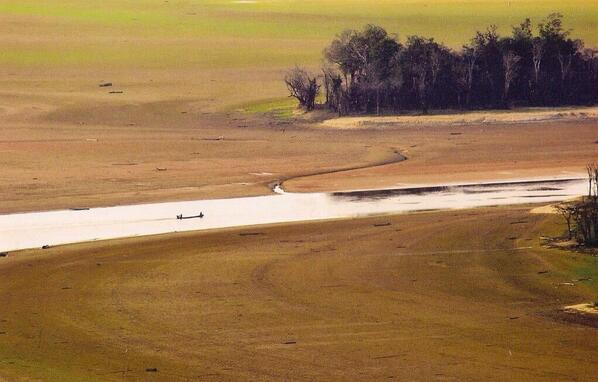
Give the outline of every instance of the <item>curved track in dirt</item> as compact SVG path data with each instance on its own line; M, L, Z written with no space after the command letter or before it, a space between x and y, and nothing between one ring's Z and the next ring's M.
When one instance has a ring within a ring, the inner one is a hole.
M314 176L338 174L339 173L351 171L372 169L386 165L399 163L407 160L408 158L395 149L393 157L362 165L356 166L350 166L331 169L330 170L314 171L292 176L284 177L279 178L276 182L269 182L269 186L275 193L274 189L277 185L282 190L284 190L283 183L287 181L296 180L307 178Z

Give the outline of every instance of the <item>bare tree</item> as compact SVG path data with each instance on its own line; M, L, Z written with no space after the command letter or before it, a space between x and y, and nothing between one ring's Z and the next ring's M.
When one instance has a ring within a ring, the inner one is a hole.
M598 202L594 199L590 199L577 203L575 207L575 215L574 217L576 225L576 233L578 237L578 241L588 246L595 246L598 242Z
M298 67L296 67L287 73L284 80L291 97L296 98L299 102L300 106L309 111L313 110L315 107L315 101L319 92L320 86L317 82L317 78L315 76L311 76L306 70Z
M560 66L561 77L561 81L563 84L568 75L570 71L571 64L573 55L572 53L564 54L563 55L560 51L557 56Z
M435 49L430 52L430 66L432 77L432 86L435 86L441 67L440 56L439 52Z
M594 80L598 79L598 50L589 48L587 48L582 51L581 55L583 59L587 66L587 69L590 74L590 79Z
M323 83L325 94L325 105L330 106L331 85L331 78L329 75L330 69L325 67L322 67L323 79Z
M504 73L505 81L504 79L503 99L505 103L507 102L509 90L511 84L517 73L518 63L521 59L521 57L517 55L512 51L509 51L503 54L503 63Z
M428 114L427 91L427 71L424 66L418 65L419 66L414 66L413 71L414 74L413 79L413 85L418 95L423 114Z
M404 79L403 72L400 65L401 54L398 51L394 56L390 66L394 68L388 80L388 85L390 89L391 97L393 99L392 103L395 110L398 110L399 108L400 97L401 89L404 83Z
M332 67L328 65L324 65L322 69L324 81L325 95L325 102L328 107L333 110L338 112L340 116L344 112L342 102L344 91L342 87L343 81L339 72L338 72Z
M572 221L577 212L576 210L576 206L571 204L567 204L563 203L555 206L556 211L563 217L567 225L568 239L573 239L573 234Z
M479 51L474 47L466 47L463 53L465 66L464 74L465 76L465 82L467 90L466 97L466 105L469 106L471 102L471 95L472 91L474 70L476 66L477 60L479 56Z
M589 185L588 196L589 198L598 199L598 162L587 164L586 168L588 176L588 181Z
M556 211L561 215L566 222L567 226L569 239L576 238L578 243L587 246L596 246L598 242L598 163L587 164L588 182L589 189L588 192L588 197L584 197L574 202L564 203L555 206Z
M544 54L544 50L545 42L539 38L535 38L532 43L532 57L534 72L534 77L536 88L539 83L539 76L541 68L542 59Z
M588 246L595 246L598 242L598 163L587 164L588 182L588 197L584 197L579 201L567 204L560 205L557 210L567 222L570 235L574 232L579 243ZM574 222L576 228L572 228Z

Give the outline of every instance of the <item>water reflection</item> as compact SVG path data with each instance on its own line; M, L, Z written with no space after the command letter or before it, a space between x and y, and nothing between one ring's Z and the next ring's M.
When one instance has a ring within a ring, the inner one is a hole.
M577 178L575 179L541 180L531 181L515 181L507 182L438 186L413 187L405 188L373 190L364 190L344 192L336 192L329 194L334 198L356 202L372 200L376 200L393 198L401 196L415 195L420 196L439 195L480 194L487 194L499 192L504 193L515 193L523 191L540 193L526 196L528 197L569 196L569 194L547 194L544 192L553 191L562 191L569 187L579 185L584 179Z

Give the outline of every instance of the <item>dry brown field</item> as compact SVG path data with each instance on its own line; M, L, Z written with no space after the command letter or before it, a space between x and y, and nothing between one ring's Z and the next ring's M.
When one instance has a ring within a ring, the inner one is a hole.
M374 8L368 1L350 0L241 2L222 0L204 2L147 0L105 1L101 7L82 0L43 1L25 0L0 5L0 213L75 207L262 194L269 192L268 183L303 175L372 165L397 160L396 150L410 158L403 164L378 167L375 171L361 171L301 179L286 183L291 190L385 187L408 182L436 182L511 177L548 174L582 170L586 158L597 153L596 121L563 124L556 122L522 126L414 127L368 132L321 131L317 128L293 128L290 123L236 112L241 108L262 110L264 100L273 99L274 105L287 95L281 79L285 70L297 63L316 69L324 46L343 28L359 28L367 23L377 23L404 37L415 32L433 37L457 49L476 32L495 22L503 34L527 16L537 23L550 12L561 11L568 26L591 47L598 43L593 32L598 7L588 0L524 2L434 0L434 7L420 0L405 2L381 1ZM113 87L98 87L109 81Z
M390 187L412 183L433 183L581 174L589 157L598 157L598 128L596 120L563 121L517 124L416 125L373 127L360 130L326 129L302 118L286 119L260 114L249 114L236 111L207 113L196 103L184 100L159 102L105 101L71 103L73 98L51 105L41 102L35 112L26 107L28 97L16 97L0 131L0 213L125 204L157 201L217 198L271 193L270 183L291 178L283 184L290 191L312 191Z
M564 305L586 302L596 297L598 275L595 257L540 246L539 236L561 233L563 226L555 215L530 214L526 206L429 213L168 235L25 251L0 259L0 375L8 380L134 380L204 381L285 380L380 380L539 381L593 381L598 357L595 321L585 321L561 310Z

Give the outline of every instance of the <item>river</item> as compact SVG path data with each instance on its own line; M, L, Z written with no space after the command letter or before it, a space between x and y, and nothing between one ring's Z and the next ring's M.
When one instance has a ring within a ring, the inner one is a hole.
M288 193L277 187L276 194L264 196L145 204L86 209L79 209L0 215L0 252L80 242L176 232L279 223L368 216L430 210L459 209L500 205L555 202L583 195L587 189L587 181L582 178L570 179L518 180L503 182L468 184L432 185L392 189L325 193ZM177 219L177 215L196 216L203 212L204 218Z

